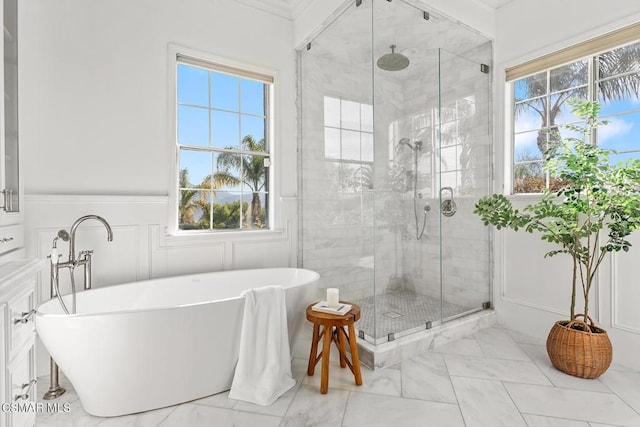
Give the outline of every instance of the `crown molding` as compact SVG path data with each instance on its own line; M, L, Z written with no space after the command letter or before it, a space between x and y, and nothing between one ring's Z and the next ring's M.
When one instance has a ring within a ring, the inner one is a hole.
M291 6L292 1L296 3L306 3L305 1L297 0L235 0L235 1L256 9L281 17L289 20L293 20L292 5Z

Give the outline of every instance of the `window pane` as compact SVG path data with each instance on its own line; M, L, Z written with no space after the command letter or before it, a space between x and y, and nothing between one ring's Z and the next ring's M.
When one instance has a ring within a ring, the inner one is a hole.
M332 159L340 159L340 129L328 128L326 126L325 131L324 148L325 158Z
M177 73L177 92L178 102L208 107L209 103L208 94L208 71L195 67L182 64L178 64Z
M640 150L640 113L633 113L607 118L608 125L598 127L597 139L599 146L619 151Z
M212 215L213 223L211 224L211 228L216 229L240 229L241 213L241 209L245 211L248 206L245 202L241 204L241 193L218 191L216 191L212 206Z
M515 163L514 168L514 193L538 193L542 192L546 185L546 182L544 174L542 170L542 161L536 162Z
M324 96L324 125L334 127L340 127L340 100L335 98Z
M515 105L515 109L514 128L515 132L521 132L535 129L539 129L543 126L546 115L546 111L547 103L540 99L535 99L517 103Z
M546 150L547 137L547 133L543 131L534 131L515 135L514 142L514 162L520 162L534 160L542 160L542 152L540 147L542 147L542 150ZM537 144L540 140L540 146Z
M343 100L341 102L341 128L347 129L360 130L360 105L359 103Z
M440 158L441 171L450 171L460 169L457 159L457 147L453 146L453 147L444 148L439 150Z
M601 81L598 85L598 100L602 106L600 113L602 115L614 114L640 108L640 97L638 91L640 87L640 74L633 74Z
M440 183L439 188L446 187L450 187L454 189L455 191L457 188L457 184L459 172L445 172L447 173L442 173L438 175L440 179Z
M241 167L241 155L227 152L228 153L214 153L214 164L216 169L213 178L212 188L228 191L239 191L242 182Z
M631 153L627 153L615 154L610 156L610 163L612 164L616 164L619 162L624 162L627 160L636 159L640 159L640 152L629 152Z
M260 115L264 115L265 111L264 100L264 91L265 85L264 83L245 79L241 79L241 112Z
M372 105L365 104L361 104L361 130L364 132L373 132L373 109Z
M208 152L180 149L180 168L181 172L179 186L180 188L193 187L202 187L202 183L205 182L205 178L211 175L212 171L212 153Z
M576 98L587 100L587 87L582 87L584 88L573 89L555 94L550 97L551 106L550 107L549 124L564 124L578 121L580 118L571 112L572 108L567 101Z
M448 146L457 144L458 140L457 127L457 121L452 121L454 122L443 123L440 127L441 134L440 143L441 146Z
M551 70L550 71L550 80L551 92L554 92L580 86L586 86L588 81L588 60L582 60Z
M211 107L221 109L239 112L239 80L237 77L215 72L210 72L211 88Z
M211 113L211 146L218 148L230 148L237 149L240 141L239 134L239 114L235 113L231 113L213 110Z
M265 119L260 117L241 115L241 130L242 142L241 146L243 150L258 151L265 151ZM244 139L248 136L253 137L253 142Z
M374 161L374 151L373 138L373 134L367 133L361 133L361 161L372 162Z
M634 71L640 71L640 43L635 43L602 54L598 56L599 77L604 78L613 76Z
M347 192L360 192L362 187L361 182L361 175L359 172L360 165L358 164L346 162L342 163L340 185L340 191Z
M544 72L515 81L514 86L515 100L518 101L532 98L547 94L547 72Z
M265 165L265 157L261 156L251 156L247 155L243 156L242 175L243 186L242 188L244 192L252 192L267 191L265 185L268 172L268 168Z
M243 194L243 205L246 206L243 217L243 221L242 228L257 229L264 228L268 225L267 214L267 207L265 201L268 194L261 192L257 192L255 193L247 193Z
M209 142L208 132L209 130L209 117L208 110L203 108L190 107L186 106L178 106L177 112L178 140L179 144L199 146L207 146Z
M211 198L211 192L207 191L187 190L181 190L179 194L178 221L179 225L179 229L183 230L204 229L209 229L209 217Z
M346 130L342 130L341 133L342 138L341 155L341 159L346 160L360 160L360 132Z

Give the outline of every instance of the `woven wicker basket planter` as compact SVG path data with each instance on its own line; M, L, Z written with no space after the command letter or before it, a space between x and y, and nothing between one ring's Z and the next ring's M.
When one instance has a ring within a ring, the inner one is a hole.
M576 318L582 314L577 314L573 321L560 321L555 323L549 334L546 345L548 354L554 367L572 376L591 379L599 377L608 369L612 360L612 346L606 331L594 325L593 320L587 316L589 323Z

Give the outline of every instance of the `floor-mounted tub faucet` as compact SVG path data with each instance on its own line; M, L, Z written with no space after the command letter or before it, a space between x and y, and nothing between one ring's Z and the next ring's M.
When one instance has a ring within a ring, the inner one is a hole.
M77 219L72 225L69 232L65 230L60 230L54 239L50 256L51 264L51 297L57 297L63 309L66 314L76 314L76 288L75 284L74 271L77 266L84 266L84 290L90 289L92 285L92 270L91 270L93 250L82 250L76 257L75 248L75 240L77 230L80 224L87 220L93 219L102 223L107 230L107 239L110 243L113 239L113 233L111 227L107 221L100 216L91 214L83 216ZM72 294L72 305L71 310L68 309L60 293L59 284L59 272L61 268L69 268ZM52 358L50 364L51 373L50 376L50 387L43 397L47 400L53 399L65 393L66 390L59 385L58 366ZM59 255L57 249L57 240L69 241L69 249L68 260L64 262L59 262Z

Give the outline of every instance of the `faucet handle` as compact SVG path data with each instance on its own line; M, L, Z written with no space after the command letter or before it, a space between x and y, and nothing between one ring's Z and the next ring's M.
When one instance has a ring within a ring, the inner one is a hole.
M87 255L91 255L95 252L92 250L84 250L80 252L78 256L79 258Z

